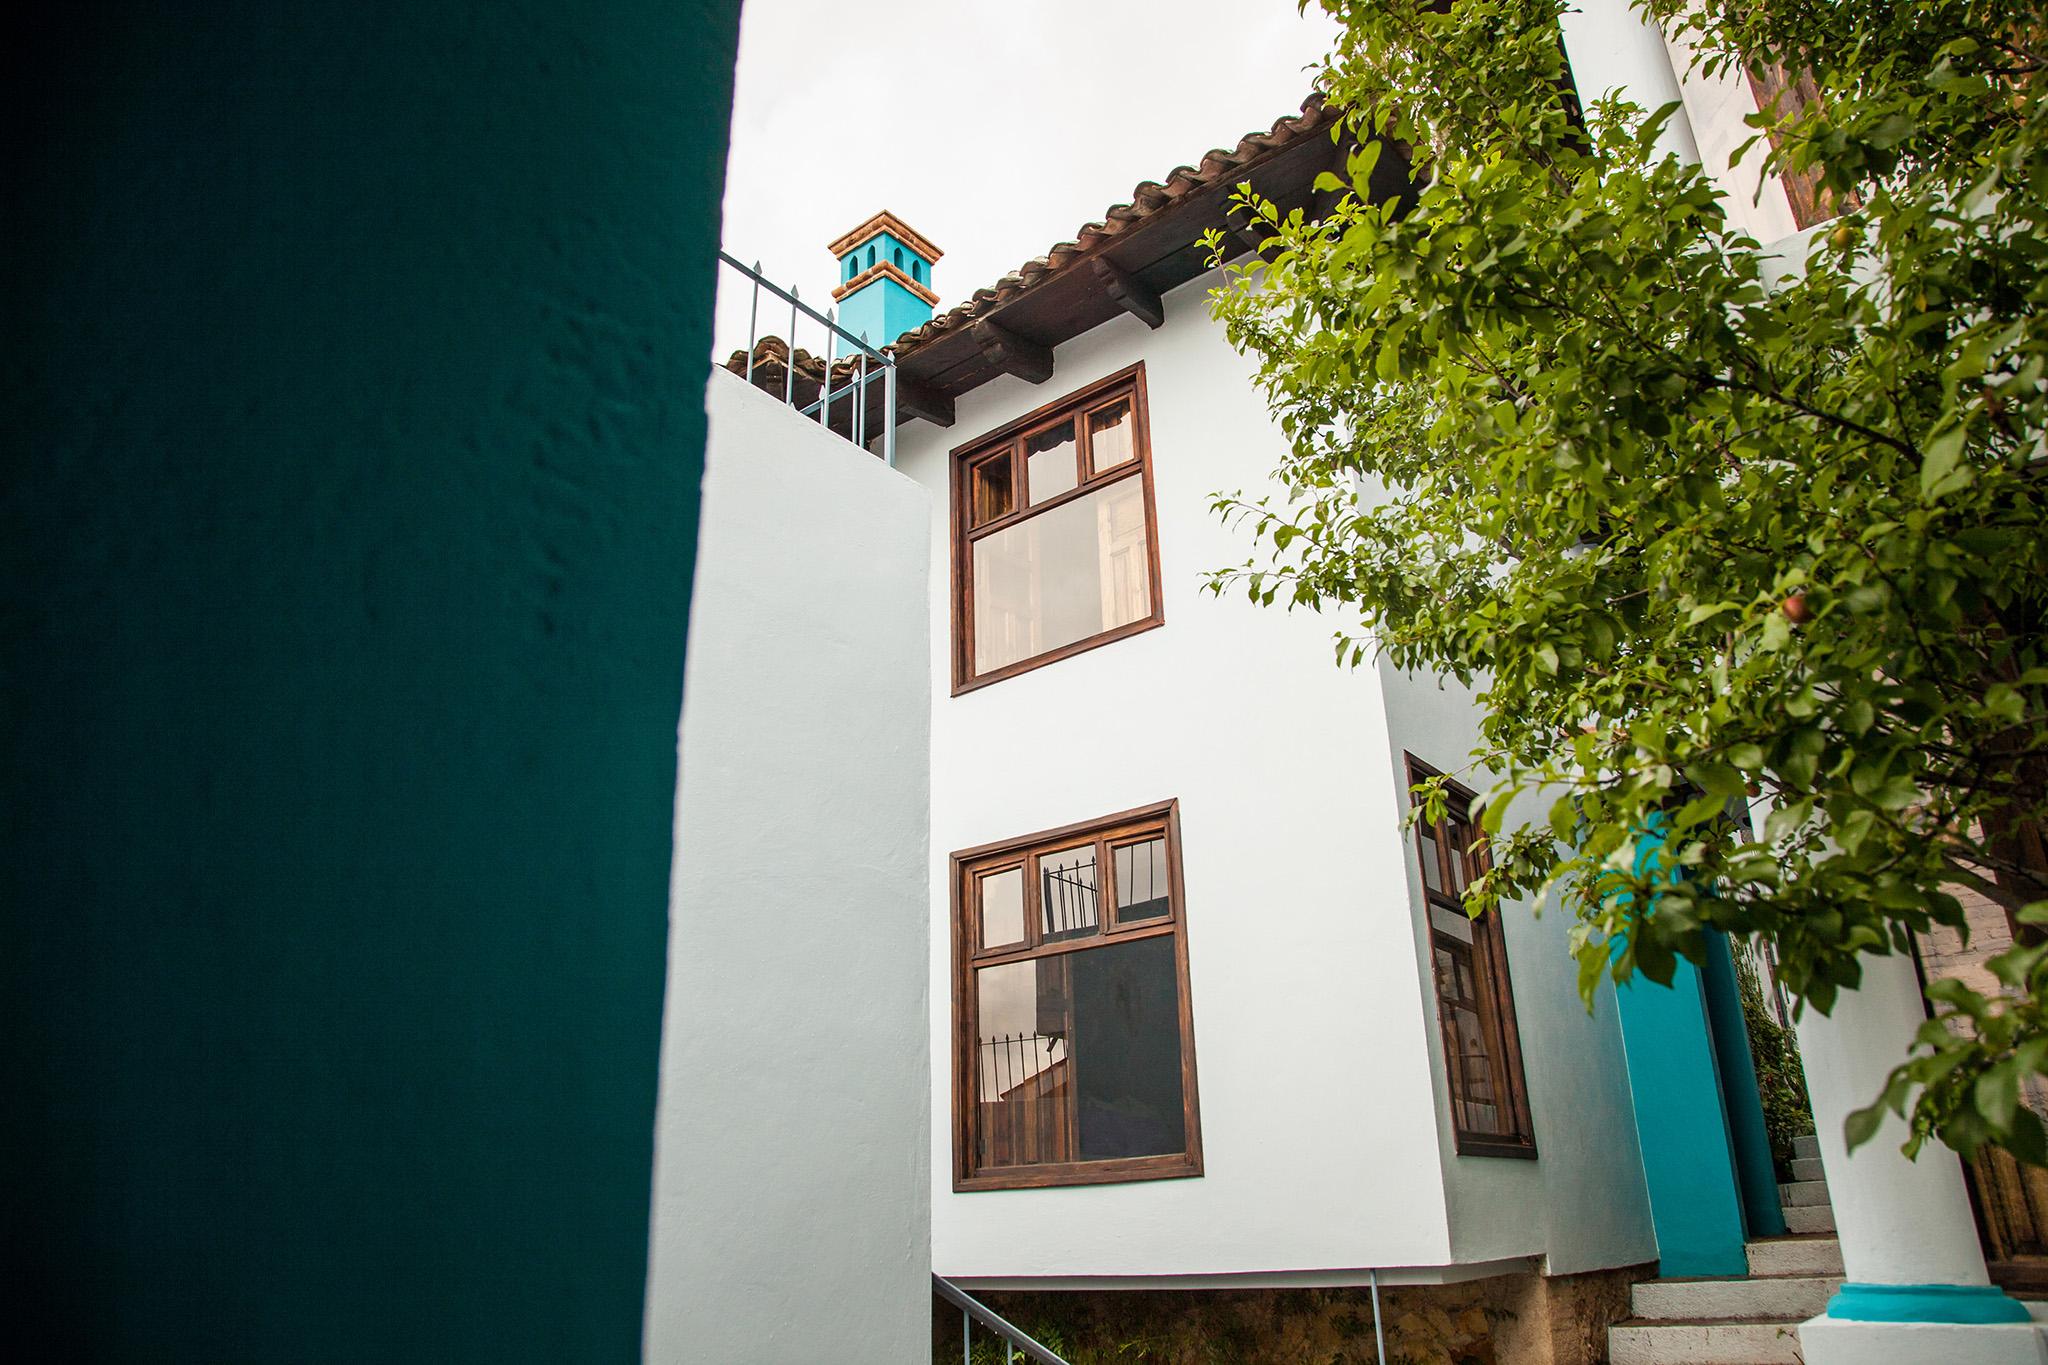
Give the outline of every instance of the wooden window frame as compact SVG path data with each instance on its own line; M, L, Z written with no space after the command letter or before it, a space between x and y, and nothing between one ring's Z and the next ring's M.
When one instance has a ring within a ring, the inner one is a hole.
M1498 912L1472 920L1473 940L1469 945L1438 930L1431 912L1437 908L1464 917L1463 899L1456 892L1432 889L1425 870L1429 852L1423 839L1425 828L1418 819L1412 835L1427 932L1428 964L1436 1005L1455 1148L1458 1155L1534 1159L1537 1155L1510 971ZM1482 1024L1501 1051L1501 1068L1508 1093L1506 1104L1515 1132L1510 1135L1468 1132L1461 1118L1460 1100L1464 1067L1436 961L1440 941L1446 951L1470 953L1483 1007ZM1484 873L1489 863L1483 833L1470 815L1476 793L1447 778L1444 785L1449 799L1445 822L1431 827L1437 847L1439 882L1445 889L1457 885L1448 860L1454 856L1446 825L1454 819L1472 831L1466 882ZM1412 754L1404 753L1409 786L1444 775Z
M1033 1188L1199 1177L1204 1173L1189 974L1178 799L1174 799L951 854L953 898L953 979L951 1016L953 1067L952 1116L955 1192ZM975 1170L974 1163L978 1093L977 1047L979 1035L975 973L982 968L1047 958L1117 943L1171 936L1175 943L1185 1149L1182 1153ZM1101 923L1096 933L1044 943L1039 922L1040 894L1033 870L1040 855L1069 849L1092 842L1097 858ZM1169 899L1167 916L1118 925L1112 848L1149 837L1165 837ZM1023 868L1025 941L981 950L974 880L1015 866Z
M1141 361L1036 409L994 431L951 450L953 695L957 696L1164 625L1164 617L1145 370ZM983 673L974 672L972 543L1128 478L1140 478L1147 542L1147 568L1151 609L1148 616ZM1029 438L1070 419L1074 422L1078 483L1034 506L1028 504L1028 469L1023 446ZM1133 458L1101 473L1090 473L1091 441L1086 418L1091 410L1126 396L1131 399ZM970 467L1007 451L1011 461L1011 511L980 526L972 525Z

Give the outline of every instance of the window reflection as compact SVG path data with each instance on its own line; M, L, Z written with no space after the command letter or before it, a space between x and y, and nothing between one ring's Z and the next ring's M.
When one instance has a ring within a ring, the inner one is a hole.
M1127 477L972 542L975 673L989 672L1147 617L1152 611L1148 542L1140 478Z
M1170 912L1165 843L1162 838L1119 846L1113 850L1118 924L1127 924L1166 917Z
M1013 508L1012 456L1004 454L980 461L970 471L971 524L978 526L1008 514Z
M1434 826L1420 826L1419 831L1421 846L1421 868L1426 888L1431 891L1444 891L1439 844Z
M1091 471L1098 473L1129 461L1136 453L1131 416L1131 401L1126 398L1100 408L1089 415L1089 455Z
M1078 459L1075 445L1074 422L1070 419L1029 438L1024 442L1029 502L1035 505L1074 488L1079 484Z
M989 874L979 879L981 916L981 947L988 948L1020 943L1024 940L1024 869L1020 866Z
M1097 867L1095 845L1091 843L1079 848L1043 854L1040 859L1040 891L1043 922L1041 928L1044 939L1050 941L1094 933L1100 924Z
M975 1135L976 1168L1177 1154L1186 1150L1180 1047L1179 994L1172 936L1127 941L979 970L975 973L978 1018Z

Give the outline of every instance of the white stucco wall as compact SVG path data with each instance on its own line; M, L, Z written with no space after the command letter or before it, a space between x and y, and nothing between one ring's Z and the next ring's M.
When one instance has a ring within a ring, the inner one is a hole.
M1611 96L1632 102L1646 113L1682 99L1679 83L1661 31L1626 0L1576 0L1559 15L1562 37L1575 86L1590 115L1595 101ZM1690 123L1682 110L1662 129L1657 144L1658 150L1696 163L1701 157Z
M1735 154L1758 131L1743 122L1758 106L1744 73L1728 70L1710 75L1693 67L1697 49L1685 36L1667 34L1634 10L1628 0L1577 0L1559 16L1563 39L1576 87L1587 104L1611 93L1630 100L1646 112L1676 101L1680 107L1659 138L1659 149L1699 163L1725 196L1724 204L1731 222L1768 246L1797 231L1782 180L1762 173L1767 146L1759 142L1735 162Z
M1550 1136L1538 1163L1450 1157L1435 1020L1409 849L1398 826L1407 796L1392 779L1402 734L1428 746L1429 706L1400 696L1401 727L1372 669L1349 673L1333 663L1331 621L1201 591L1204 570L1245 560L1249 543L1207 510L1213 492L1263 487L1282 443L1249 376L1205 310L1212 274L1169 294L1163 329L1120 318L1062 346L1045 385L1001 378L962 397L952 429L910 423L900 437L899 466L932 490L933 823L931 869L933 1257L939 1273L994 1284L1108 1284L1127 1276L1182 1283L1337 1283L1370 1267L1435 1269L1498 1258L1548 1256L1561 1271L1630 1263L1653 1255L1612 1013L1589 1025L1574 995L1558 917L1510 935L1537 1121ZM1194 1179L1033 1190L952 1192L949 852L1173 797L1181 800L1193 1019L1206 1173ZM1146 365L1166 625L955 698L950 690L950 546L945 493L950 450L1139 359ZM1471 747L1465 701L1437 696L1460 735L1451 763Z
M1656 1249L1612 987L1603 986L1590 1017L1577 993L1576 964L1567 942L1572 920L1555 902L1539 914L1524 902L1502 907L1502 922L1538 1154L1537 1161L1456 1155L1440 1031L1430 1034L1429 1045L1454 1256L1461 1262L1541 1255L1551 1273L1564 1274L1655 1260ZM1492 776L1465 770L1479 735L1472 693L1454 681L1404 673L1383 662L1377 670L1392 738L1389 782L1398 802L1408 800L1404 750L1484 794ZM1408 882L1415 915L1417 982L1433 1018L1435 1006L1418 864L1409 858ZM1540 820L1547 814L1533 801L1511 810L1512 820ZM1397 834L1407 849L1413 836Z
M1724 70L1712 76L1695 67L1696 47L1683 35L1666 36L1670 63L1679 83L1685 115L1692 128L1703 166L1726 196L1724 203L1730 222L1769 245L1799 230L1781 178L1763 172L1769 144L1761 139L1734 160L1741 147L1760 135L1744 120L1758 111L1755 96L1743 72Z
M649 1361L781 1365L794 1361L903 1362L929 1354L928 782L928 496L915 483L717 369L708 392L710 433L684 706L645 1347Z
M1399 850L1360 831L1385 816L1386 792L1357 774L1383 772L1388 758L1375 688L1333 666L1329 624L1200 591L1203 571L1245 558L1245 545L1206 510L1212 492L1261 484L1276 461L1279 438L1239 358L1206 315L1207 276L1169 295L1163 329L1120 318L1060 348L1047 384L998 379L962 398L954 428L905 427L898 462L936 492L929 534L933 563L934 789L931 1049L948 1057L949 851L1174 797L1181 799L1190 985L1206 1175L1193 1179L1039 1190L952 1192L949 1073L936 1069L932 1113L935 1266L944 1275L1005 1278L1200 1275L1444 1262L1449 1257L1427 1059ZM949 548L944 493L949 449L1141 358L1146 366L1165 626L958 697L950 696Z

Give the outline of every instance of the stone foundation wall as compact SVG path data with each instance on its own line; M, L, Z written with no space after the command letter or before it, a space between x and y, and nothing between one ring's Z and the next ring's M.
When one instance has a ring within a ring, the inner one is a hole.
M1369 1287L1311 1289L986 1292L976 1296L1076 1365L1374 1365L1377 1356ZM1572 1276L1511 1275L1457 1284L1382 1287L1387 1365L1606 1365L1607 1325L1629 1316L1629 1285L1651 1273L1647 1266ZM949 1306L934 1304L933 1361L961 1360L961 1315ZM1001 1343L977 1329L974 1365L1000 1365Z

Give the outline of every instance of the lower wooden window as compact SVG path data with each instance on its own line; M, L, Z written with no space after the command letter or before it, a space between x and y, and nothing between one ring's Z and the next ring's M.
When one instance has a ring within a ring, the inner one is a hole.
M1471 818L1472 792L1450 783L1451 798L1443 822L1415 824L1415 836L1428 918L1439 1018L1448 1075L1454 1135L1458 1154L1530 1157L1536 1155L1507 961L1498 913L1471 919L1463 908L1462 893L1488 866L1483 835ZM1411 784L1440 774L1411 755L1407 758Z
M1181 885L1177 804L1170 802L955 854L955 1189L977 1189L1091 1183L1200 1175L1201 1162Z

